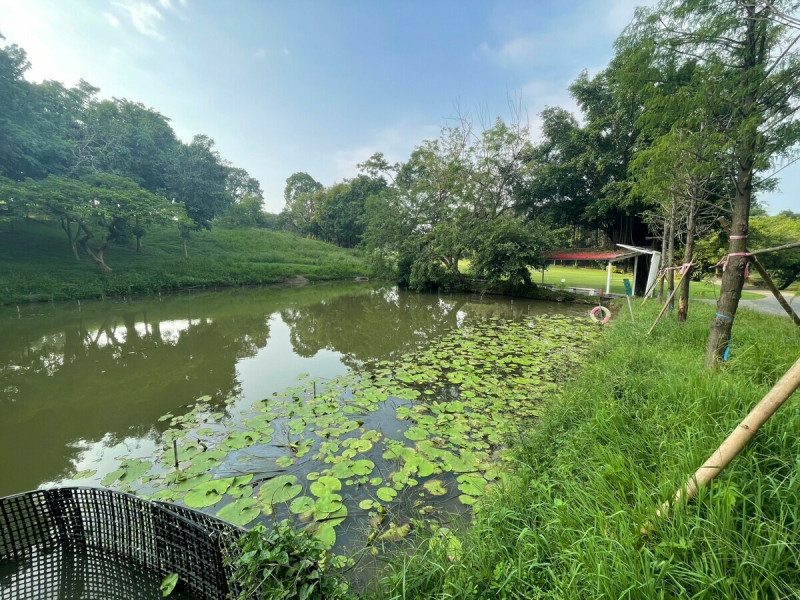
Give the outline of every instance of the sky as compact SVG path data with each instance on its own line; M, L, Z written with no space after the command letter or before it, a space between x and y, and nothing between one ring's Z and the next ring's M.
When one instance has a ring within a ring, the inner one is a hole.
M566 88L585 68L592 75L603 69L613 55L613 42L632 18L635 6L652 0L535 0L506 1L464 0L327 0L0 0L0 34L25 49L32 66L26 77L33 82L51 78L71 87L82 78L101 89L100 96L138 101L168 117L177 135L187 143L196 133L211 136L222 156L258 179L265 193L265 210L281 211L285 181L294 172L306 172L326 186L357 174L357 165L379 150L392 162L406 160L421 140L432 139L460 113L480 124L519 113L530 126L534 140L539 134L539 113L548 105L578 111ZM800 161L782 170L781 192L763 197L771 214L787 209L800 210Z

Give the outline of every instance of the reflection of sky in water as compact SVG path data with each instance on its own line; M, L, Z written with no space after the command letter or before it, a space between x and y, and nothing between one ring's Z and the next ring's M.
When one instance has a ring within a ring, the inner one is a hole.
M160 437L159 431L152 429L148 436L138 437L131 436L115 443L114 437L108 434L98 441L78 440L69 445L78 451L77 458L71 461L75 472L96 470L98 474L84 480L78 480L77 484L92 485L98 485L104 475L118 468L119 464L118 458L123 455L127 458L140 458L154 461L160 455L161 443L157 441ZM45 488L60 485L76 485L76 480L67 478L44 483L39 488Z
M240 387L237 401L227 408L234 421L242 418L257 401L268 397L274 392L298 385L299 375L312 373L315 378L329 379L345 373L347 369L341 361L341 353L325 349L318 351L313 357L301 357L291 350L290 330L277 312L269 317L270 334L268 343L259 349L254 356L242 358L236 361L236 380ZM95 470L97 474L77 482L84 485L99 485L104 475L119 468L118 456L147 459L155 463L161 454L160 435L156 429L152 429L141 437L129 436L119 443L110 434L97 441L77 440L70 445L79 452L71 462L75 472ZM181 334L201 320L182 320L162 321L159 325L162 340L166 343L175 345ZM49 487L72 482L67 478L44 483L39 487ZM93 339L98 339L98 344L108 343L106 335L95 330ZM123 327L114 338L114 343L125 343L125 331ZM140 337L150 333L143 323L136 323Z
M338 294L335 287L321 288L318 296L311 286L306 291L283 292L276 301L269 290L238 290L188 299L180 296L163 302L145 301L120 305L100 303L77 314L58 306L39 307L26 324L17 318L0 339L0 474L0 495L24 491L45 481L63 483L71 472L97 470L95 477L75 481L81 485L97 485L108 472L118 469L116 458L123 455L157 461L162 449L160 434L169 424L156 421L163 413L184 414L197 396L211 395L214 409L228 412L234 427L239 426L254 403L290 387L312 387L311 379L331 379L371 359L383 359L424 344L448 328L489 316L516 317L530 311L530 305L503 300L451 294L410 295L393 288L357 290L358 294ZM546 305L534 310L564 311L564 305ZM223 409L218 404L230 395L238 398ZM300 382L299 375L308 374L311 378Z
M164 320L159 323L160 337L165 344L176 345L180 338L180 334L188 330L191 326L200 324L202 322L211 323L210 318L203 321L199 319ZM110 332L106 330L98 330L89 331L85 345L92 345L101 348L111 345L116 346L126 343L128 333L126 329L115 324L114 328L109 328ZM143 337L152 334L151 328L145 322L136 322L133 327L139 336Z
M298 376L311 373L314 378L330 379L344 373L348 370L341 362L341 353L325 349L319 351L312 357L302 357L291 351L290 329L280 317L279 312L270 316L270 342L259 350L256 355L239 360L236 367L237 380L240 384L243 404L248 406L257 401L268 397L274 392L298 385Z

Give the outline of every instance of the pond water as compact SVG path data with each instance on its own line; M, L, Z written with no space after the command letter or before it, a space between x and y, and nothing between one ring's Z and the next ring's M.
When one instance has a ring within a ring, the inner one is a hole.
M453 294L415 294L367 283L339 283L289 287L255 288L173 295L130 302L114 301L5 307L0 310L0 496L57 484L104 485L202 509L242 524L289 516L304 523L329 544L342 550L405 537L410 510L463 512L498 475L493 468L505 438L535 413L537 398L566 376L593 333L582 306ZM175 469L173 443L178 450L179 469Z

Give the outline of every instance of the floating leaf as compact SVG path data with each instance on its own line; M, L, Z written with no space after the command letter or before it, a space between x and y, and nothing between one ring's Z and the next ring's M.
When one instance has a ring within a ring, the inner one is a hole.
M201 483L188 492L184 498L184 503L191 508L202 508L214 505L222 499L222 496L230 486L231 479L222 479Z
M384 487L377 490L376 495L382 500L389 502L393 500L397 496L397 491L388 487Z
M222 519L240 526L244 526L256 519L260 513L256 499L252 498L242 498L227 505L217 512L217 516Z
M435 480L430 480L424 483L423 486L429 493L435 496L439 496L444 495L448 492L442 481L437 479L433 479Z
M429 432L423 428L417 427L412 427L404 432L404 436L410 440L415 441L420 441L425 439L429 436Z
M330 523L319 523L311 530L314 537L322 543L327 548L332 548L336 542L336 534L334 526Z
M373 500L369 499L364 499L366 500L362 500L359 504L359 508L363 510L370 510L374 507L380 506Z
M388 529L386 532L379 536L379 539L383 541L396 542L405 538L411 530L411 524L407 523L401 526L398 526L391 522Z
M458 477L457 481L459 482L458 488L463 494L467 494L473 496L481 496L486 485L485 479L479 475L463 475Z
M302 486L297 484L297 477L293 475L280 475L269 480L262 485L259 493L262 503L266 506L286 502L300 494L302 490Z
M331 494L319 498L316 502L314 508L315 517L319 519L343 509L342 497L337 494Z
M477 500L477 498L473 496L463 494L458 496L458 498L461 503L465 505L474 505Z
M284 468L291 466L294 462L293 458L284 455L276 459L276 464L281 467Z
M315 496L320 497L327 496L341 489L342 485L340 480L338 478L331 476L323 476L311 484L310 490Z
M253 445L259 440L261 436L258 432L252 431L246 431L242 432L235 432L228 435L220 445L221 449L230 451L237 450Z
M301 514L306 513L312 510L315 504L314 499L308 496L300 496L295 498L290 505L289 509L292 513L297 514Z
M101 482L103 486L108 486L114 483L129 484L140 478L148 472L152 466L152 462L139 459L130 459L122 462L120 468L106 475Z

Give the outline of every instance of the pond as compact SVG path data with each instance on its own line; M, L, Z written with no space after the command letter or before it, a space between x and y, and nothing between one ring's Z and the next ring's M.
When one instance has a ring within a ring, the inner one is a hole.
M110 301L0 308L0 462L0 496L57 484L102 485L199 508L241 524L289 516L340 550L402 539L410 528L410 515L462 511L477 500L498 475L496 467L504 442L536 414L538 400L568 375L597 328L590 326L583 306L452 294L415 294L365 283L339 283L179 294L130 302Z

